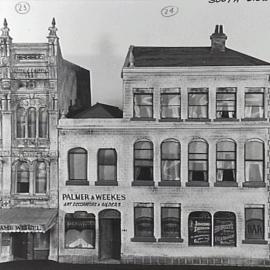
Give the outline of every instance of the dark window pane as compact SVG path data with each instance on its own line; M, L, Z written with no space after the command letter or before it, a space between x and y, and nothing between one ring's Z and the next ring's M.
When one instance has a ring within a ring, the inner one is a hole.
M154 234L154 227L153 216L154 218L153 211L153 207L135 207L134 211L135 217L134 216L135 226L135 237L152 237Z
M86 180L87 178L87 151L81 148L77 148L69 151L69 179L72 180Z
M101 164L106 165L112 165L116 164L116 153L114 149L100 149L98 153L98 161L101 166Z
M162 207L161 210L161 237L174 238L179 238L180 236L180 208L178 207Z
M245 211L245 222L246 220L245 227L245 235L246 239L255 240L259 240L264 239L264 208L246 208Z
M207 212L194 212L189 215L189 245L204 246L211 246L211 215Z
M28 163L23 162L19 162L17 166L17 193L29 193L29 168L27 164Z
M236 219L234 214L229 212L216 212L214 216L214 245L223 246L236 246Z

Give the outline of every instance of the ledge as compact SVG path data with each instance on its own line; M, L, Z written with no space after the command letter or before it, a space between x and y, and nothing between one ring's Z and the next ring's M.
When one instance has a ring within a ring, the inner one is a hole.
M249 182L243 182L243 187L255 188L266 187L266 183L263 181L251 181Z
M229 181L224 181L220 182L215 182L214 185L216 187L238 187L238 183L237 182Z
M131 241L134 242L156 242L156 238L153 236L149 237L135 237L131 238Z
M262 240L257 239L259 240L253 239L255 240L248 239L246 240L242 240L242 244L256 244L267 245L268 243L268 241L261 239Z
M86 180L67 180L66 183L66 185L77 185L75 186L80 185L85 185L83 186L89 185L89 182Z
M158 242L168 242L175 243L173 242L177 243L181 243L185 241L181 238L166 237L162 237L158 239Z
M132 182L132 186L154 186L154 181L152 180L137 180Z
M217 122L227 122L225 121L232 122L238 122L241 120L234 118L217 118L212 121Z
M183 119L175 118L163 118L158 120L160 121L158 122L183 122Z
M115 180L100 180L95 182L95 186L118 186L118 182Z
M267 121L267 118L242 118L241 121Z
M189 122L211 122L211 119L210 119L206 118L208 119L203 118L199 119L201 118L195 119L196 118L192 119L187 119L184 121Z
M166 180L158 182L158 186L181 186L181 182L178 180Z
M191 182L186 182L186 186L189 187L209 187L209 182L201 181L189 181Z
M156 121L156 118L146 118L142 117L142 118L137 117L133 117L129 119L132 121Z

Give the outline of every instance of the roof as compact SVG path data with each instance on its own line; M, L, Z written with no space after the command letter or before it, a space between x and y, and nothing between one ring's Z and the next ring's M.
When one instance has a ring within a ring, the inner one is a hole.
M117 107L105 104L99 103L97 103L91 107L72 116L71 118L122 118L123 114L122 110L121 110Z
M176 67L199 66L251 66L270 65L270 63L261 60L242 53L228 48L225 49L225 52L215 52L211 51L211 47L140 47L133 46L135 47L131 47L134 59L134 67ZM129 61L126 60L125 67Z
M9 208L11 209L6 208L0 209L0 232L45 232L51 228L54 224L55 218L57 214L57 209L35 208L31 208L22 207L18 208Z

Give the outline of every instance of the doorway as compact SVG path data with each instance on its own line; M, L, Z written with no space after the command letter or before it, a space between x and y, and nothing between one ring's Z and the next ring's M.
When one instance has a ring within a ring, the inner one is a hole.
M15 259L28 259L28 233L13 233L13 254Z
M99 258L102 260L107 260L111 259L120 260L121 254L120 256L121 250L121 216L120 212L116 210L108 209L109 210L104 210L99 213Z

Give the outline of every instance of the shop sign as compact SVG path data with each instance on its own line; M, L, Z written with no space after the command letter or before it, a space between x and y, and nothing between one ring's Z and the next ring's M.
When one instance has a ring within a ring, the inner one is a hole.
M0 232L30 232L28 231L37 232L44 232L44 228L40 225L22 224L3 224L5 225L0 225Z
M91 206L112 207L120 207L122 203L122 202L126 200L126 194L110 193L99 193L95 194L83 193L63 193L62 196L63 206L74 206L72 207Z

